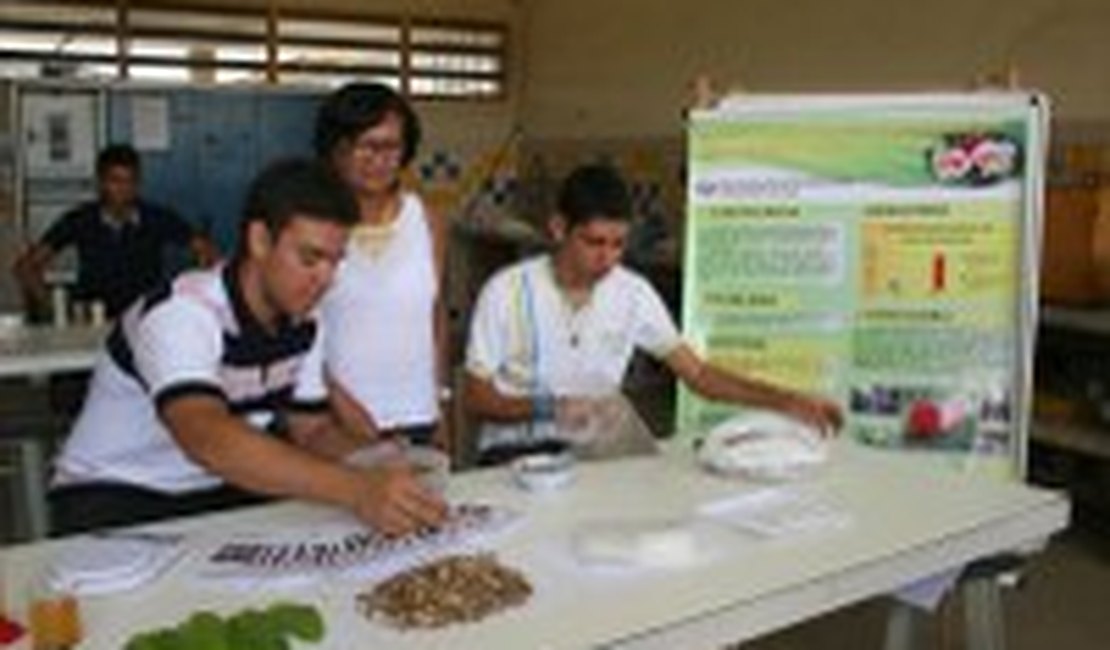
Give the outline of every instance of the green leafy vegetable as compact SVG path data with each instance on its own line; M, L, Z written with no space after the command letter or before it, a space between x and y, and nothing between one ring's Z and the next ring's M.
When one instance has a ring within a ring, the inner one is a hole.
M292 603L275 603L268 608L267 613L276 626L285 633L298 639L314 643L322 640L324 635L324 623L322 617L316 608Z
M190 618L176 626L157 629L137 634L126 643L125 650L291 650L290 638L315 643L322 641L326 632L323 619L316 607L294 603L278 602L263 610L251 608L235 613L226 619L212 612L202 611L194 613Z

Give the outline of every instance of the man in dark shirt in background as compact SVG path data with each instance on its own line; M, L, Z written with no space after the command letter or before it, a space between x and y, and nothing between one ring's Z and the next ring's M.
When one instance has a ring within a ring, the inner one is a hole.
M78 273L73 300L85 302L102 301L108 317L114 317L139 296L165 279L163 256L167 246L188 246L200 264L208 265L218 257L215 247L171 210L145 201L139 197L140 161L136 150L127 144L115 144L102 149L97 158L98 199L78 205L61 216L44 234L40 240L27 248L16 261L13 270L22 290L30 315L40 319L49 313L50 303L44 272L56 255L69 246L76 246Z

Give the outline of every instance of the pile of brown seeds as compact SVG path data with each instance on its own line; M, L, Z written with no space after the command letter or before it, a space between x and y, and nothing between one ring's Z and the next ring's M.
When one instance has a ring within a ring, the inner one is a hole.
M532 587L522 573L499 564L492 554L450 556L400 573L377 585L371 592L356 596L359 609L364 615L402 629L431 629L462 622L477 621L504 609L524 603L532 593Z

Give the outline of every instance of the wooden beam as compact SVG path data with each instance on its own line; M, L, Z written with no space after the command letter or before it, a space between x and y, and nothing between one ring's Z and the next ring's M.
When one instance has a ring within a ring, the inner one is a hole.
M130 77L129 63L130 31L129 0L117 0L116 4L117 14L116 34L117 44L116 51L117 77L122 80L126 80Z
M266 20L266 81L270 84L279 84L278 63L278 42L279 10L275 0L270 0Z

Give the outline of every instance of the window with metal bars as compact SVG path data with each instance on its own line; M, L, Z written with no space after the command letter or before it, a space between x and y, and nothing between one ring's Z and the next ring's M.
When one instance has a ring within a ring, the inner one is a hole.
M317 14L299 10L227 9L215 10L188 6L147 6L139 2L91 2L10 0L0 5L0 77L58 77L211 83L263 83L335 85L357 79L372 79L388 83L417 98L502 99L506 89L507 25L491 21L427 19L409 16Z

